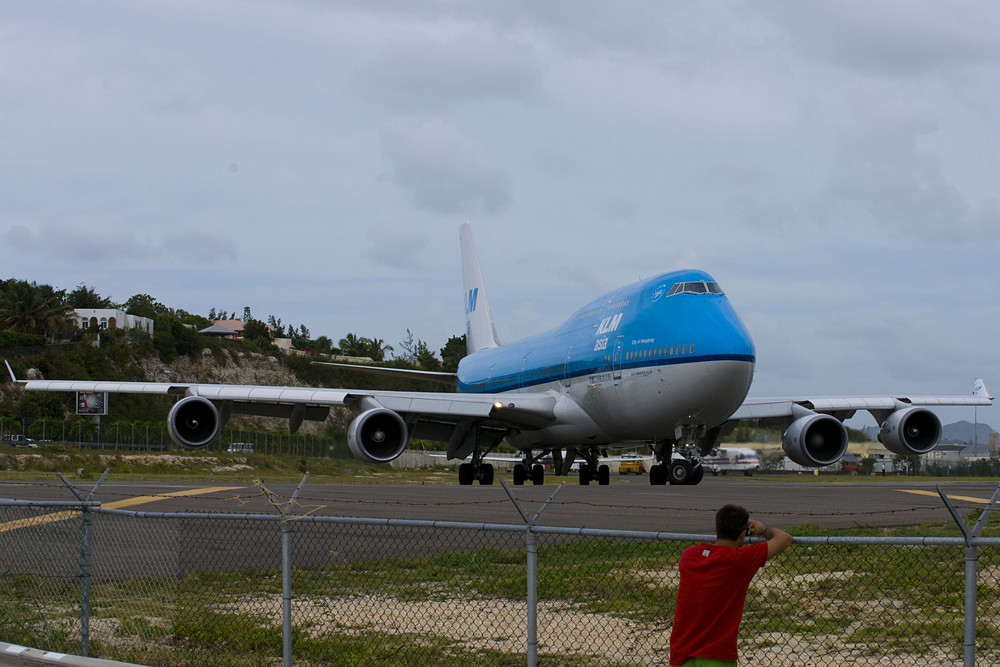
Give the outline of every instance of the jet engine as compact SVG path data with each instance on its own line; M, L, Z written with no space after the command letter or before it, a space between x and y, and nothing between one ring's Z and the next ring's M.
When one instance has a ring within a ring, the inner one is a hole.
M190 449L197 449L205 446L215 437L221 425L221 417L214 404L207 399L197 396L188 396L175 403L168 413L167 424L169 435L177 444Z
M840 421L832 416L813 412L803 409L802 414L788 428L783 435L782 445L786 456L799 465L811 467L819 467L831 464L837 461L846 453L848 445L848 437L846 429Z
M909 407L894 411L881 425L878 440L890 451L898 455L909 455L926 453L935 447L941 438L942 430L940 421L934 413L926 409L917 407Z
M348 440L349 448L356 458L374 463L385 463L396 459L404 450L408 443L409 435L405 422L397 413L382 407L375 407L362 412L352 422L348 430Z

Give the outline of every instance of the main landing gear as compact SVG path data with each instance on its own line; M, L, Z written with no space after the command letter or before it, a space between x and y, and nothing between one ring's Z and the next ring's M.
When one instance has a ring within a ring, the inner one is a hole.
M649 473L649 481L651 485L682 484L695 485L702 481L704 474L704 468L701 461L692 462L682 458L678 458L666 463L660 463L652 466Z
M544 485L544 466L541 464L533 464L517 463L513 469L513 479L514 485L524 485L526 481L530 480L533 485Z
M649 475L649 481L651 485L664 485L668 483L672 485L695 485L701 482L704 476L704 466L696 451L697 447L677 447L674 441L668 441L654 446L653 450L657 463L650 468Z
M524 461L515 465L513 469L513 483L517 486L523 485L529 481L533 485L544 485L545 468L541 462L546 456L550 457L557 474L561 470L563 458L561 450L544 450L535 455L532 450L523 451Z
M528 482L534 485L543 485L545 473L544 466L538 462L547 456L551 457L557 475L566 475L578 456L585 461L579 465L579 484L588 485L594 480L600 485L605 486L610 484L610 467L606 465L599 465L598 451L586 449L577 450L572 448L563 453L560 449L546 450L536 456L531 451L525 452L524 462L515 465L513 471L513 480L515 485L523 485Z
M610 484L610 467L606 464L599 464L599 460L597 451L592 449L585 449L580 454L586 462L579 465L579 481L580 485L589 485L591 481L595 481L602 486L606 486Z
M493 485L495 473L493 464L483 461L483 453L477 449L472 452L472 460L468 463L462 463L459 467L459 485L472 485L477 479L481 485Z

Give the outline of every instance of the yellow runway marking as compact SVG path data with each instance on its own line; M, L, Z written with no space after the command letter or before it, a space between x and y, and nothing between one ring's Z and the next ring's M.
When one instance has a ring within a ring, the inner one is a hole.
M161 494L141 496L102 504L103 508L117 509L141 505L172 497L180 497L240 489L244 487L208 487ZM41 516L18 520L0 524L0 533L27 527L32 527L69 519L79 515L77 511L61 511Z
M964 496L956 496L948 495L948 499L984 504L989 504L990 500L986 499ZM897 491L919 495L931 496L937 498L941 498L937 492L918 490L896 489Z

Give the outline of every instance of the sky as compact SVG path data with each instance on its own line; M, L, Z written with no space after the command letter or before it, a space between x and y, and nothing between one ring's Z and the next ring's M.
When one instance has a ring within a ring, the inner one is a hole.
M546 2L265 0L38 1L0 4L0 246L4 276L71 290L82 283L119 303L143 293L172 308L205 315L213 308L283 321L337 341L349 332L399 347L409 331L435 351L464 329L458 226L471 221L500 338L508 341L549 329L604 291L669 270L698 267L714 275L740 313L757 344L754 396L896 393L966 395L980 376L1000 392L998 281L1000 149L1000 4L979 2L820 0L808 3L551 0ZM943 420L974 419L1000 426L998 408L943 410Z

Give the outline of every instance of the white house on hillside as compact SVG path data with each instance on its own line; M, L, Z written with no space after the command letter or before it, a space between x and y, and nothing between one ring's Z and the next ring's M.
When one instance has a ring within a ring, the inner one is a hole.
M79 308L74 310L74 318L81 329L124 329L131 330L138 329L149 335L154 335L154 319L128 314L119 309L107 309Z

